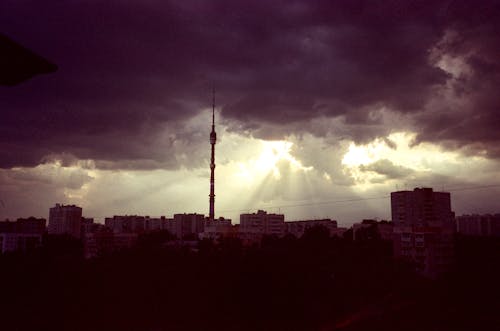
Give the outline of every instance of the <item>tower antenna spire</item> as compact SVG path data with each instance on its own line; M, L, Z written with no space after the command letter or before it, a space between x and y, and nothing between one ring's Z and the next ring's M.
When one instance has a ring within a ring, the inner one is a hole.
M215 131L215 89L213 86L212 91L212 123L212 131Z
M215 121L215 89L213 86L212 93L212 124L210 136L211 152L211 158L210 167L211 171L210 182L209 207L209 220L214 222L215 214L214 210L215 194L214 176L215 170L215 146L216 142Z

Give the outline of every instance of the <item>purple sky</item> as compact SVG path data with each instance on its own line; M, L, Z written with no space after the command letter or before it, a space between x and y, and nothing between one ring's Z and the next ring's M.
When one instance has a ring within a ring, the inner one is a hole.
M429 185L447 189L500 184L500 162L500 1L158 1L153 0L121 1L55 1L3 0L0 4L0 32L59 65L57 73L37 77L13 88L0 88L0 217L47 216L49 206L56 202L78 203L89 216L134 213L158 215L182 211L208 212L209 117L204 115L210 106L212 84L217 88L218 124L216 207L234 218L238 210L336 200L384 196L397 187ZM294 219L308 216L337 218L347 223L363 217L389 217L387 200L381 206L360 203L336 205L320 204L314 210L293 208L280 210ZM458 192L453 208L458 212L500 212L496 198L500 189ZM252 174L263 151L261 141L286 141L293 144L287 154L272 165L274 177ZM353 146L385 145L389 151L349 164L344 157ZM234 184L239 170L251 177L247 186ZM408 141L397 141L395 133L408 133ZM235 195L249 198L238 202L226 202ZM412 148L418 160L409 162Z

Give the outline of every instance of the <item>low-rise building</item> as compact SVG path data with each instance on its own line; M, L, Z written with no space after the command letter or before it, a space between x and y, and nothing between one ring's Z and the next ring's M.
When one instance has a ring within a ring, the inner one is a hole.
M259 209L257 213L247 214L240 214L240 224L238 233L238 237L242 240L244 244L251 244L260 242L263 236L270 235L281 237L285 234L285 229L284 214L269 214L265 211Z
M96 224L97 226L93 232L86 233L83 239L84 249L84 256L87 258L91 258L108 254L122 250L131 248L136 245L139 234L137 233L113 233L113 231L106 226L101 224Z
M285 229L284 214L269 214L265 211L259 209L257 213L247 214L240 214L240 232L254 233L258 233L266 235L270 235L283 236L285 233Z
M359 223L354 223L352 227L353 236L353 240L372 239L393 240L394 234L394 228L392 223L384 220L380 221L371 219L366 219Z
M170 231L171 233L173 219L169 218L164 217L166 216L161 216L157 218L152 218L148 216L145 216L144 225L144 230L147 232L166 230Z
M217 240L225 237L234 236L235 231L232 223L231 219L226 219L221 217L212 221L208 218L205 220L204 231L198 235L200 239L208 239Z
M136 215L116 215L111 218L105 218L105 225L110 228L113 233L143 233L145 230L145 217Z
M473 214L475 215L462 215L456 217L457 228L457 232L462 235L469 236L497 237L500 237L500 214L487 214L479 215Z
M179 239L198 238L199 234L204 231L205 217L204 215L195 213L190 213L188 214L175 214L170 227L166 229L171 233L175 235Z
M17 251L27 251L41 246L42 241L42 237L45 231L46 220L31 217L26 219L21 218L14 222L4 221L6 222L0 222L0 251L3 253Z
M94 218L88 218L82 217L81 222L81 238L84 238L87 233L91 233L95 231L99 225L100 224L94 223Z

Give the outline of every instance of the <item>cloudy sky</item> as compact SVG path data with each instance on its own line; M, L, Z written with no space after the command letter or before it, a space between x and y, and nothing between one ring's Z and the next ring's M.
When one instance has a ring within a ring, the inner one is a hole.
M85 216L101 219L115 214L170 215L180 212L208 213L211 89L216 88L216 128L218 135L216 150L216 215L238 219L239 213L259 209L284 213L288 220L330 217L345 225L364 218L390 218L390 203L386 196L392 191L424 186L452 192L452 206L457 214L500 212L500 1L396 1L309 1L252 1L68 0L64 1L6 0L0 1L0 32L59 65L55 74L39 76L14 87L0 87L0 218L47 217L49 208L56 202L82 205Z

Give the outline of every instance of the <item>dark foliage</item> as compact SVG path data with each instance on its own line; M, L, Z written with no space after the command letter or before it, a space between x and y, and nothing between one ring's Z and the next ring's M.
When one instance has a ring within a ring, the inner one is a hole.
M0 309L2 324L7 330L316 330L469 330L480 324L485 331L500 320L497 316L499 291L497 283L500 276L499 241L472 240L458 239L457 244L457 262L455 271L443 279L431 282L415 276L409 267L392 259L391 243L378 240L355 241L328 237L321 228L313 228L300 239L267 237L260 247L244 248L237 239L224 239L217 245L207 240L200 242L197 250L162 246L170 237L166 234L143 237L136 249L90 260L82 260L78 244L66 238L47 238L43 249L27 254L0 255L0 280L4 286Z
M155 231L150 233L146 233L139 235L137 246L143 248L148 248L161 247L166 243L170 241L175 239L175 235L171 234L168 230L162 230L160 231Z

